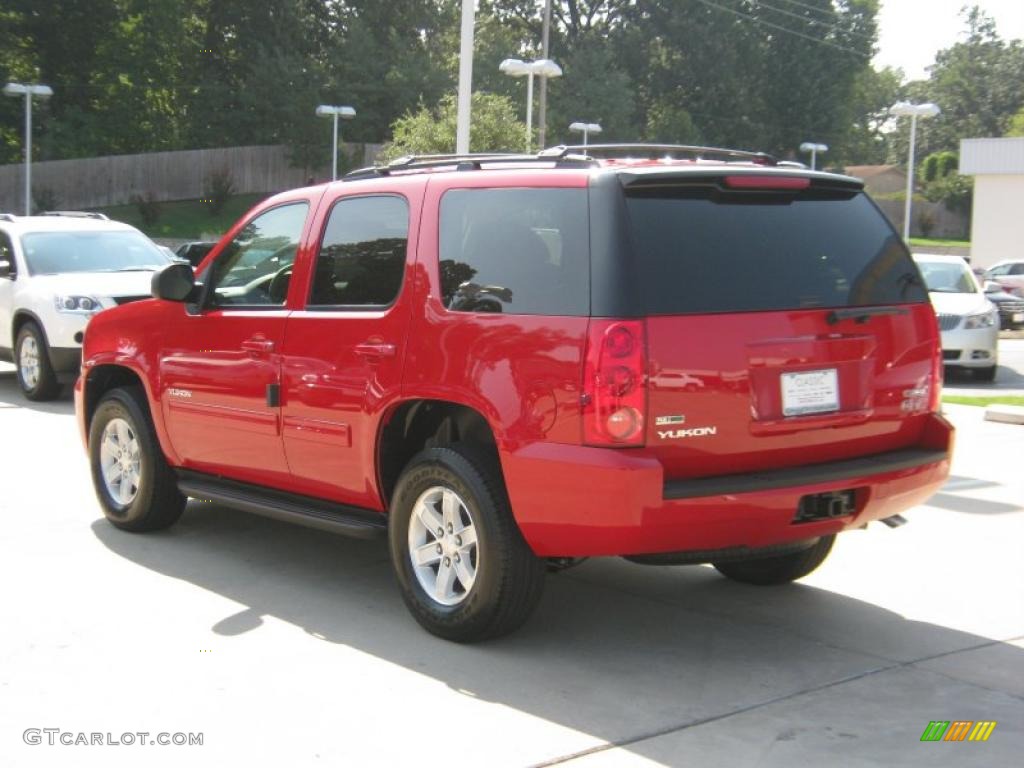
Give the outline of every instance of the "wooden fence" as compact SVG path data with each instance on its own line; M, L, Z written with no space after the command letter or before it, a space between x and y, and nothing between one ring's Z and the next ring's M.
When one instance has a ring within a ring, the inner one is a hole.
M198 199L208 193L210 174L222 171L229 172L236 194L269 193L305 185L310 175L308 170L291 166L285 146L250 146L239 147L123 155L32 163L32 196L49 195L59 209L85 209L130 203L136 197L148 195L159 201ZM24 213L24 164L0 166L0 211ZM350 164L358 166L371 164L381 148L378 144L345 144L343 150ZM313 171L314 180L321 181L330 178L330 166Z

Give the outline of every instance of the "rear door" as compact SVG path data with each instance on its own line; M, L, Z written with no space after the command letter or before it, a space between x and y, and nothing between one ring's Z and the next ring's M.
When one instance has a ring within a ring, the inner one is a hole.
M382 413L400 396L402 367L412 291L415 235L412 223L419 220L420 189L406 183L401 189L416 191L413 199L382 185L378 191L342 197L318 212L316 230L321 233L308 285L304 287L305 307L290 315L283 346L283 443L292 476L292 487L299 492L369 508L380 508L380 498L376 490L375 455L378 424Z
M937 327L922 282L902 240L859 188L842 182L769 174L627 184L626 207L641 301L646 315L650 369L647 444L665 466L667 477L679 478L728 474L822 462L893 450L918 442L935 366Z

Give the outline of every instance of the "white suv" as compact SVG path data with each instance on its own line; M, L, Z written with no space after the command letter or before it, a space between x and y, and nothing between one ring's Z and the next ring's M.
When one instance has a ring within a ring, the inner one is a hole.
M0 360L14 362L18 371L17 379L24 394L31 400L47 400L58 396L62 384L73 379L79 371L82 335L91 316L103 309L134 300L149 298L152 272L172 261L150 239L129 225L108 220L100 214L65 213L26 217L0 213Z

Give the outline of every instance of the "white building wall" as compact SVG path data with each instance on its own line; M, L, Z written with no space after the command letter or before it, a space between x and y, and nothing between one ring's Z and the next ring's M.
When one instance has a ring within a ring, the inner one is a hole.
M1024 258L1024 138L961 139L960 174L974 176L975 184L971 231L971 265L985 267L1006 258Z
M1024 258L1024 175L979 175L975 176L975 185L972 219L971 266L986 267L1006 258Z

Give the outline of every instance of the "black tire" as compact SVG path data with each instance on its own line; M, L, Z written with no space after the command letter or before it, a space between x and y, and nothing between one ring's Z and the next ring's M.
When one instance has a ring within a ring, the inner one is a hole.
M988 368L980 368L974 369L974 375L977 380L987 382L992 382L995 380L998 366L994 365Z
M795 553L778 556L730 562L713 563L714 567L723 575L735 581L762 586L784 584L801 578L811 573L825 561L833 546L835 535L823 536L811 547Z
M402 472L393 494L389 518L389 542L392 565L405 603L417 621L430 633L455 642L475 642L507 634L521 626L533 611L542 593L545 574L545 562L533 554L523 538L513 518L498 466L484 453L458 443L454 446L428 448L413 458ZM414 571L410 555L410 522L414 507L422 494L435 488L450 489L460 498L476 531L475 576L471 588L463 592L458 603L448 606L427 593Z
M29 321L24 324L18 332L15 344L14 357L17 368L17 377L19 386L27 399L34 401L47 401L55 399L60 393L61 386L57 379L50 362L48 345L44 334L35 322ZM38 373L36 382L31 387L26 381L21 362L22 346L31 339L35 343L38 357Z
M116 388L105 394L96 408L89 430L89 458L95 492L108 522L125 531L142 532L164 529L174 524L182 514L187 499L178 491L175 475L167 463L155 434L144 393L137 387ZM103 476L101 463L102 441L105 428L113 419L121 419L127 423L138 446L138 478L137 489L128 503L123 503L112 495Z

